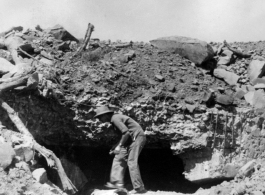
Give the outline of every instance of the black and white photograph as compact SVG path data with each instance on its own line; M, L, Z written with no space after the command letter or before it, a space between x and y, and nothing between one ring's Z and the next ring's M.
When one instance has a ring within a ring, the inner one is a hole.
M136 194L157 195L265 195L265 0L257 0L77 0L0 0L0 195L131 195Z

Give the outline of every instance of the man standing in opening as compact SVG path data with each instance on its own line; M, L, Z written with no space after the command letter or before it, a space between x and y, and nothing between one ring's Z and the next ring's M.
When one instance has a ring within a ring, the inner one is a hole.
M113 125L114 129L116 129L122 133L121 139L115 147L113 151L112 151L115 155L111 169L110 180L105 186L109 188L124 188L124 177L127 166L129 167L129 171L134 190L130 191L130 194L137 194L146 192L140 173L138 162L138 158L144 146L146 141L146 137L143 130L139 124L131 118L127 116L120 114L114 114L114 111L110 110L107 106L101 106L96 109L96 117L102 122L109 122Z

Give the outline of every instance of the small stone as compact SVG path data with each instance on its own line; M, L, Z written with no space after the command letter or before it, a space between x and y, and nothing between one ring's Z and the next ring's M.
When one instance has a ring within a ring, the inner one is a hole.
M175 92L175 84L174 83L171 83L167 84L167 87L168 91L173 92Z
M124 55L129 57L129 59L131 59L136 56L135 51L131 50L126 54Z
M242 99L246 93L244 90L240 89L239 90L238 89L234 95L234 98Z
M264 194L260 191L254 191L249 193L251 194L249 195L262 195Z
M16 156L19 156L23 161L27 162L33 159L34 155L34 154L33 150L29 147L25 147L21 145L16 145L18 146L15 146L14 150L16 154Z
M265 84L263 83L259 83L253 86L255 87L253 88L258 89L265 89Z
M48 180L46 170L44 168L40 168L35 170L32 172L33 177L40 183L43 184L47 182Z
M234 98L230 96L226 95L217 95L216 98L216 102L224 105L229 105L233 104Z
M196 105L186 104L186 109L191 113L193 113L197 106Z
M165 78L161 75L155 75L155 77L158 81L163 82L165 81Z
M199 85L199 83L197 79L193 79L195 80L191 83L195 85Z
M217 89L221 92L224 92L226 90L222 87L218 87Z

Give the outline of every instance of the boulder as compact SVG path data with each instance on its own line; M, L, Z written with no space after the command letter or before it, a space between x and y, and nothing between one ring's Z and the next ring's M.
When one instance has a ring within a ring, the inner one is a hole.
M263 83L259 83L253 86L255 87L253 88L258 89L265 89L265 84Z
M79 42L79 40L77 39L72 35L62 26L58 24L54 26L54 27L43 30L48 33L53 35L56 39L64 41L68 41L69 40Z
M234 73L227 71L223 69L215 69L213 73L214 73L214 76L218 77L216 78L224 79L224 81L228 83L230 85L236 85L238 80L240 77Z
M47 174L46 170L43 168L37 168L39 169L35 169L32 173L32 175L36 180L37 181L42 184L46 183L48 181Z
M254 106L254 108L259 109L265 108L265 95L264 91L260 89L261 90L254 91L250 91L246 94L244 95L245 99L250 105Z
M53 61L49 59L45 58L41 58L40 61L41 62L48 65L52 66L53 65Z
M225 57L219 57L218 63L216 64L221 65L226 65L230 64L231 60L231 58L227 56L223 56Z
M11 145L11 144L6 143L2 143L1 145L0 143L0 167L2 167L4 169L8 167L12 162L12 161L15 156L15 152Z
M211 46L204 41L199 40L197 39L179 36L173 36L171 37L166 37L160 38L153 40L150 41L151 44L160 49L174 52L190 60L196 64L201 64L206 61L214 57L214 52Z
M265 71L264 69L265 61L256 60L252 60L250 64L249 65L248 70L248 74L250 81L251 84L256 78L260 78L265 75L264 72L265 74L264 70Z
M231 58L232 58L233 52L230 50L227 49L223 51L221 55L222 56L227 56Z
M10 72L14 72L16 71L16 67L11 63L5 59L4 58L0 58L0 76Z
M219 57L218 64L219 65L226 65L230 64L232 59L233 53L232 51L228 50L224 50L221 55L221 57Z
M229 105L233 104L234 100L234 98L230 96L226 95L222 95L218 94L216 97L216 102L223 105Z

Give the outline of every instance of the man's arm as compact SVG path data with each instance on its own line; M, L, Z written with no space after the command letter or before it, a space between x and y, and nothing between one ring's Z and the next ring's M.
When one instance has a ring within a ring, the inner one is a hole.
M123 134L120 140L114 147L115 148L111 150L110 153L110 154L115 153L113 154L118 154L120 152L121 148L126 142L128 139L130 135L129 132L127 132Z
M125 144L129 137L130 136L129 131L127 127L118 116L117 118L113 118L113 121L112 122L114 126L122 132L122 136L119 143L115 148L114 153L119 153L119 152L121 148L121 146L123 146Z

